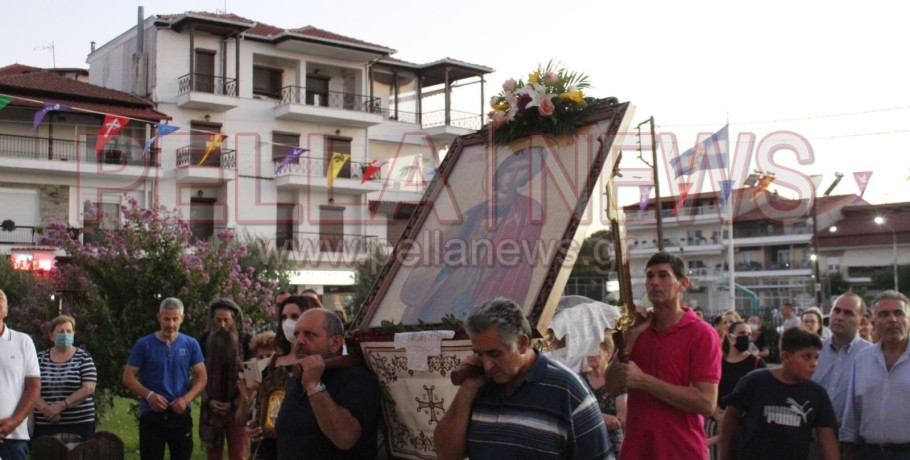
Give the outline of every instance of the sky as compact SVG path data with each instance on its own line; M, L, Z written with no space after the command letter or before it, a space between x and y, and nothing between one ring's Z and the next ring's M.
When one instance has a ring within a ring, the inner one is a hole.
M807 139L813 158L800 160L792 149L775 150L770 168L789 168L806 176L823 175L818 194L825 190L839 171L846 175L832 194L860 193L853 172L873 171L863 196L871 203L910 202L910 90L910 69L903 48L910 40L910 29L906 25L910 3L874 1L839 7L836 2L768 0L763 2L695 1L540 1L504 2L469 0L442 2L431 0L352 0L340 2L301 0L157 0L149 3L130 0L18 1L2 0L0 66L16 62L41 67L83 67L92 40L100 46L136 24L138 6L145 6L145 16L193 11L225 11L253 20L288 29L310 25L398 50L394 57L421 64L448 57L496 69L487 79L485 95L497 94L506 78L523 78L539 64L553 60L588 75L593 85L587 95L630 101L636 107L632 128L653 115L658 133L674 133L681 151L694 145L699 132L715 132L729 121L732 150L737 134L754 133L758 142L777 132L790 131ZM622 166L644 167L630 150ZM781 194L794 195L795 191L779 184Z

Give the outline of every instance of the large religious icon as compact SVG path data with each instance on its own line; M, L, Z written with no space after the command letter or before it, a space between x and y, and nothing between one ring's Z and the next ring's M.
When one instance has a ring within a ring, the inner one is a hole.
M584 226L604 210L592 208L590 198L595 188L602 187L601 172L612 172L616 156L612 148L616 136L621 134L632 115L628 103L619 104L612 98L591 104L586 121L569 134L558 136L532 133L505 143L492 142L490 132L486 130L457 139L394 251L391 263L386 265L354 324L356 328L376 328L387 322L415 325L439 324L448 319L462 321L469 309L495 297L508 297L523 307L532 324L543 332L557 303L584 235Z

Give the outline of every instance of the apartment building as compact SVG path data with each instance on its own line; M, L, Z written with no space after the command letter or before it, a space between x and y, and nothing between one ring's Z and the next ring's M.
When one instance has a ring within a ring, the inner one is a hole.
M810 199L797 200L784 198L772 192L763 192L757 197L758 188L749 187L732 191L729 210L722 206L717 192L690 194L681 204L677 196L665 197L658 203L652 202L643 210L637 205L625 207L629 242L634 297L646 301L644 277L646 260L659 249L656 212L661 212L663 249L680 255L685 260L691 282L686 297L691 303L713 314L735 307L740 312L757 312L788 302L806 308L817 304L816 283L825 302L831 296L829 273L843 269L838 261L846 246L820 244L816 251L813 219L817 219L819 233L849 218L848 210L854 207L855 195L820 196L814 204ZM731 274L735 285L733 306L729 289ZM815 264L817 260L820 268L816 278ZM853 280L868 284L869 278Z
M90 86L145 101L151 114L131 115L130 124L107 145L122 156L109 160L119 168L74 192L70 183L65 215L76 226L82 213L81 204L88 199L113 212L127 195L182 211L197 238L209 238L222 228L265 239L276 247L289 249L295 267L292 282L324 292L327 305L341 304L346 286L355 283L352 263L367 256L374 247L394 244L452 139L482 127L484 106L483 81L490 68L447 58L425 64L410 63L393 57L394 49L308 26L287 30L230 14L199 12L145 16L136 25L88 54ZM73 122L67 130L41 131L48 139L85 137L90 144L104 117L96 116L90 121ZM26 182L3 172L2 182L18 182L22 187L41 190L56 179L42 164ZM179 130L158 137L148 158L141 151L163 121ZM42 191L33 220L37 226L45 215ZM126 173L133 161L151 160L143 171ZM75 173L72 182L83 179Z

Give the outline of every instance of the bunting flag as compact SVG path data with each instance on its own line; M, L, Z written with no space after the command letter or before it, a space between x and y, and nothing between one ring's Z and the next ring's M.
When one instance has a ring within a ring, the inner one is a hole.
M734 180L723 180L718 182L719 187L721 191L721 201L720 206L721 210L725 210L727 204L733 189L733 186L735 182Z
M212 152L221 148L223 142L228 136L218 133L213 133L206 142L206 148L203 156L197 166L202 166L205 162Z
M37 112L36 113L33 120L33 130L37 131L41 123L48 112L53 111L69 111L70 107L62 104L56 103L48 103L46 102L43 109Z
M10 104L13 98L9 96L4 95L0 95L0 111L4 108L9 104Z
M652 188L653 190L653 185L640 185L639 188L640 194L640 198L639 207L642 211L646 209L650 201L650 195Z
M679 185L680 196L679 199L674 207L674 214L678 215L679 210L685 201L693 183L687 182L680 182Z
M370 162L365 170L361 179L362 184L368 180L376 173L380 170L381 166L388 162L384 162L379 165L378 160L374 160Z
M328 186L331 188L334 180L340 172L345 163L347 162L350 157L350 154L339 153L337 152L333 152L328 169L326 173L327 177Z
M695 170L726 169L729 155L728 125L722 128L718 131L710 136L705 138L694 147L687 150L675 158L670 160L670 165L674 170L677 177L691 175Z
M853 204L857 204L861 202L866 188L873 172L871 171L864 171L862 172L854 172L854 177L858 187L860 190L860 195L854 199Z
M106 113L104 121L98 133L98 138L96 145L95 153L98 154L101 150L110 140L112 138L118 134L121 130L129 121L127 117L116 116Z
M309 151L309 149L298 147L291 147L284 158L275 169L275 176L282 170L290 164L299 160L300 156L304 153Z
M775 180L775 176L771 175L763 175L759 180L756 186L756 189L753 194L751 198L753 202L762 194L766 192L769 185Z
M143 151L144 154L147 154L156 139L172 133L180 129L180 127L172 125L162 124L156 124L156 134L146 141Z

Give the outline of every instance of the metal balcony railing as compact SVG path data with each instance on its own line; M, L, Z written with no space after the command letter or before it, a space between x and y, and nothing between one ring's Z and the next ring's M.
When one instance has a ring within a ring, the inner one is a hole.
M104 149L96 154L94 147L94 141L81 140L77 141L73 140L4 134L0 134L0 157L11 158L57 161L78 161L84 163L95 163L136 166L152 165L157 167L159 149L153 147L146 155L136 141L120 142L115 138L108 142Z
M206 148L195 148L191 146L187 146L176 149L177 161L176 167L183 168L191 166L214 167L220 167L224 169L233 169L236 165L236 151L228 149L214 149L207 157L205 154Z
M38 228L30 226L17 226L12 231L0 230L0 245L13 245L34 246L39 244L42 236L39 232Z
M287 86L282 88L280 96L276 101L276 105L289 104L301 104L370 113L380 113L380 98L351 93L330 91L326 92L322 92L308 91L305 87L297 86Z
M483 125L485 117L481 114L457 111L449 111L449 115L448 124L446 121L446 114L445 110L426 112L422 116L422 128L429 128L443 126L449 126L473 130L479 130Z
M385 120L399 121L405 123L418 124L418 113L399 110L397 112L393 109L385 108L380 108L377 113L381 113Z
M326 177L327 169L327 159L306 158L297 163L291 163L284 166L276 175L279 176L291 174L299 174L312 177ZM354 179L361 179L370 162L354 161L348 161L339 172L336 178ZM370 176L369 181L378 181L383 180L382 171L380 170ZM274 167L276 168L280 165L281 161L274 161Z
M234 97L237 97L237 79L196 73L189 73L178 78L178 94L181 95L193 92L201 92Z
M276 235L276 244L281 248L296 251L303 259L314 259L321 253L337 253L352 256L362 256L370 253L377 241L377 237L373 235L350 234L336 233L292 232L277 230Z

